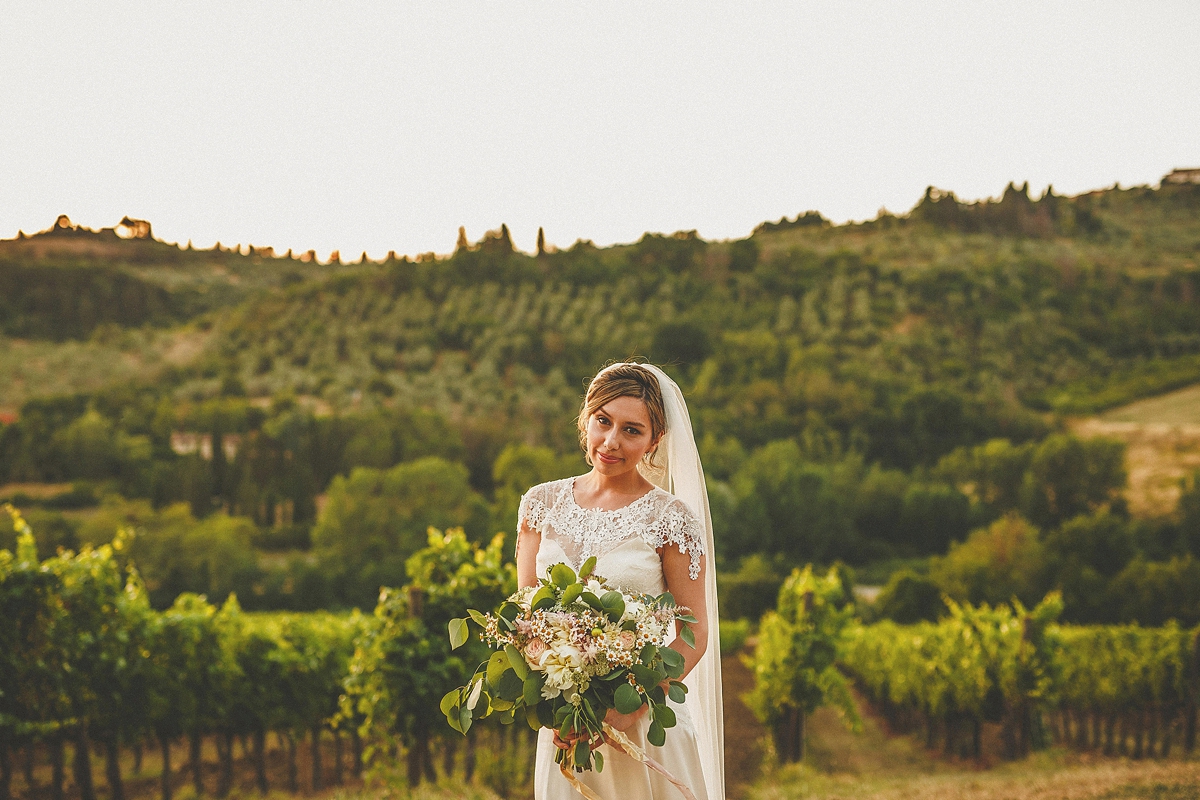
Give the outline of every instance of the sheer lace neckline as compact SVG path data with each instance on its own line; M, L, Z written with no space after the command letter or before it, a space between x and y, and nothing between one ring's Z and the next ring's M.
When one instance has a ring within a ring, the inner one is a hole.
M703 549L704 528L689 507L677 497L656 486L627 505L611 510L580 507L574 497L574 478L565 478L535 486L523 496L518 511L519 526L526 526L537 531L545 539L556 540L571 563L580 564L590 556L604 556L629 539L639 538L656 551L668 544L676 545L681 552L689 555L689 577L697 578ZM661 571L661 563L655 557L654 566Z
M657 491L658 487L652 485L650 489L636 499L625 505L612 509L605 509L597 507L582 507L575 498L575 484L579 476L569 479L566 494L570 503L576 508L584 512L594 512L602 514L615 514L635 508L644 503Z

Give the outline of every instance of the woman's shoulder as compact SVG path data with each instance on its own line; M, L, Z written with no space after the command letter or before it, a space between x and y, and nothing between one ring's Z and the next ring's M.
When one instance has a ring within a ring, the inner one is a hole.
M550 511L572 486L574 478L570 477L536 485L528 490L522 497L519 504L518 517L519 524L526 523L535 528L541 525L546 518Z
M693 579L698 578L701 558L705 550L705 537L704 526L696 512L682 499L658 487L654 491L657 495L652 518L645 531L644 535L648 542L657 549L669 545L677 547L680 552L689 555L689 576Z
M549 504L573 484L575 477L573 476L535 485L528 490L523 497L537 500Z
M669 516L674 519L685 524L698 522L698 516L688 503L666 490L656 486L651 492L654 498L653 508L656 514Z

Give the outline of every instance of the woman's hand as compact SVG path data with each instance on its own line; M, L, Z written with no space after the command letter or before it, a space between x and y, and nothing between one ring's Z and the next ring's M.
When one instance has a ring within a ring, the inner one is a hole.
M648 710L648 706L644 705L631 714L623 714L611 708L608 712L603 722L616 730L623 732L634 726L638 721ZM573 732L564 738L560 737L558 731L553 732L553 741L556 747L566 750L571 748L578 742L589 738L586 734ZM591 739L588 744L594 749L605 738L602 734Z
M614 729L623 732L627 730L637 723L639 719L646 714L649 708L644 704L631 714L623 714L611 708L607 713L604 722Z

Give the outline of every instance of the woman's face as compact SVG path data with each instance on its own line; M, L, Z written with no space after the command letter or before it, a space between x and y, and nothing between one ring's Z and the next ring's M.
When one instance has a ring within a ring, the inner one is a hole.
M644 403L640 398L624 396L609 401L589 417L586 429L588 452L595 471L607 476L619 475L636 468L643 456L658 443L652 438L650 419Z

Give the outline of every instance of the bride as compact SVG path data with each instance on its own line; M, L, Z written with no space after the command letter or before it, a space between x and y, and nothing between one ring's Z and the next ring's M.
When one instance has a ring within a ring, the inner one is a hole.
M724 800L722 705L712 530L704 479L684 398L678 386L659 368L646 364L618 363L601 370L590 383L578 419L580 441L591 469L588 474L537 485L524 494L520 506L517 550L518 584L530 586L554 563L565 562L577 569L588 557L597 556L595 572L624 590L655 595L668 591L698 619L694 649L677 639L671 644L685 659L686 704L672 706L678 720L662 747L648 746L646 705L630 716L610 711L605 721L614 729L621 731L701 800ZM575 777L606 800L676 800L681 792L659 773L606 743L603 772L587 771ZM576 800L580 796L554 763L554 747L569 747L551 728L539 732L535 773L535 800Z

